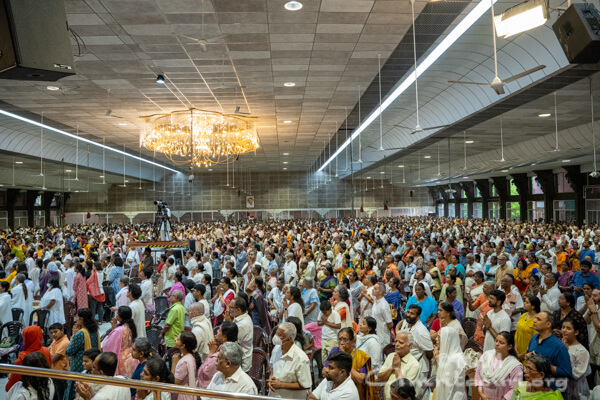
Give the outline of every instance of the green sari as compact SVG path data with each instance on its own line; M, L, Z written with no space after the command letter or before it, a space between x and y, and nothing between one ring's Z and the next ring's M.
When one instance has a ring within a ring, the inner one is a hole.
M563 396L558 390L553 392L527 392L527 382L523 381L518 383L514 390L512 395L511 400L519 400L523 399L536 400L563 400Z

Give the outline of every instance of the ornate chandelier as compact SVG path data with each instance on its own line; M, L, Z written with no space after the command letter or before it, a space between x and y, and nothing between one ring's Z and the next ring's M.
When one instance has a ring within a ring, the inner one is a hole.
M238 155L255 151L259 146L256 130L255 118L237 115L229 115L211 111L192 109L191 110L175 111L169 114L161 114L144 117L146 125L141 137L141 143L146 149L164 154L175 164L184 164L189 163L198 167L202 166L207 167L217 164L234 162Z

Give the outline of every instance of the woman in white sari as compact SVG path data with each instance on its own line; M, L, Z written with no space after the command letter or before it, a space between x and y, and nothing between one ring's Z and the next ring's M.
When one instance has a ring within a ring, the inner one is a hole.
M449 327L443 327L440 331L437 344L434 348L434 357L437 369L436 378L436 386L432 398L434 400L466 400L465 384L466 362L461 348L459 336L457 331Z
M518 383L523 380L523 366L516 357L514 336L505 331L497 334L495 341L495 349L487 351L480 358L477 365L475 377L475 383L483 399L498 399L511 398L514 390Z
M11 308L20 308L24 311L23 318L23 322L28 325L30 316L33 309L33 294L28 289L25 283L26 277L24 274L18 274L16 277L17 285L11 290L12 296L12 301Z
M11 308L11 304L12 296L9 289L11 285L7 282L0 282L0 325L14 320L13 319Z
M341 322L341 328L345 328L348 327L352 328L353 314L347 302L349 301L349 292L347 288L343 285L338 285L333 292L332 299L335 306L334 310L340 314Z

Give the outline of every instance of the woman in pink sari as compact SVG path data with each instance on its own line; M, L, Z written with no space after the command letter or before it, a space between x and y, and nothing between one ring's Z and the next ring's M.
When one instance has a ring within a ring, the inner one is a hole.
M102 344L102 348L104 352L114 352L118 357L118 362L116 375L121 375L129 377L132 375L138 364L138 360L134 359L132 355L132 347L137 335L136 327L132 318L132 312L130 307L126 306L122 306L118 308L117 315L111 320L112 329Z
M77 310L85 308L88 308L88 295L86 283L86 272L84 267L80 264L76 263L75 268L76 276L74 279L73 287L74 295L73 301Z
M180 290L185 296L186 291L185 287L183 283L183 274L180 272L176 272L175 277L175 282L171 288L169 293L169 297L175 290Z

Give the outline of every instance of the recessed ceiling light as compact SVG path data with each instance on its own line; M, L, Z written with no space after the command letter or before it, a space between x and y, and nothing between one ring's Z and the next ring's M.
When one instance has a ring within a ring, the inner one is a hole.
M432 157L428 155L423 157L426 159L430 159Z
M283 164L288 164L288 162L286 161L284 161Z
M76 193L79 193L79 190L75 190Z
M290 120L286 120L282 122L285 124L289 124L293 122Z
M290 154L288 153L283 153L284 156L288 156Z
M549 113L541 113L543 114L539 114L538 117L543 118L549 117L552 115Z
M129 124L122 122L118 124L121 126L126 126Z
M72 170L68 169L66 170L64 171L66 172L72 172Z
M399 168L403 168L405 166L403 165L398 165Z
M532 163L531 166L535 166L536 164L537 163Z
M212 169L208 169L208 171L214 171Z
M292 11L296 11L301 9L303 7L302 3L301 3L297 1L293 0L288 2L284 5L285 9Z
M283 170L287 170L286 166L285 168L284 166Z
M565 160L562 160L563 163L567 163L572 161L571 160L567 160L569 159Z
M288 87L292 87L296 85L294 82L287 82L283 84L285 85L284 86Z
M129 181L127 180L123 181L126 183L129 183Z
M383 171L381 171L380 174L385 174L385 172Z
M501 171L503 172L508 172L508 170L506 169L504 170Z
M467 144L471 144L475 142L472 140L468 140L464 142Z
M103 175L98 176L101 178L102 178L106 177Z
M56 91L60 90L60 88L56 86L47 86L47 90Z
M14 163L19 164L23 164L23 162L21 161L17 161Z
M371 179L370 175L368 178L367 176L367 179Z

